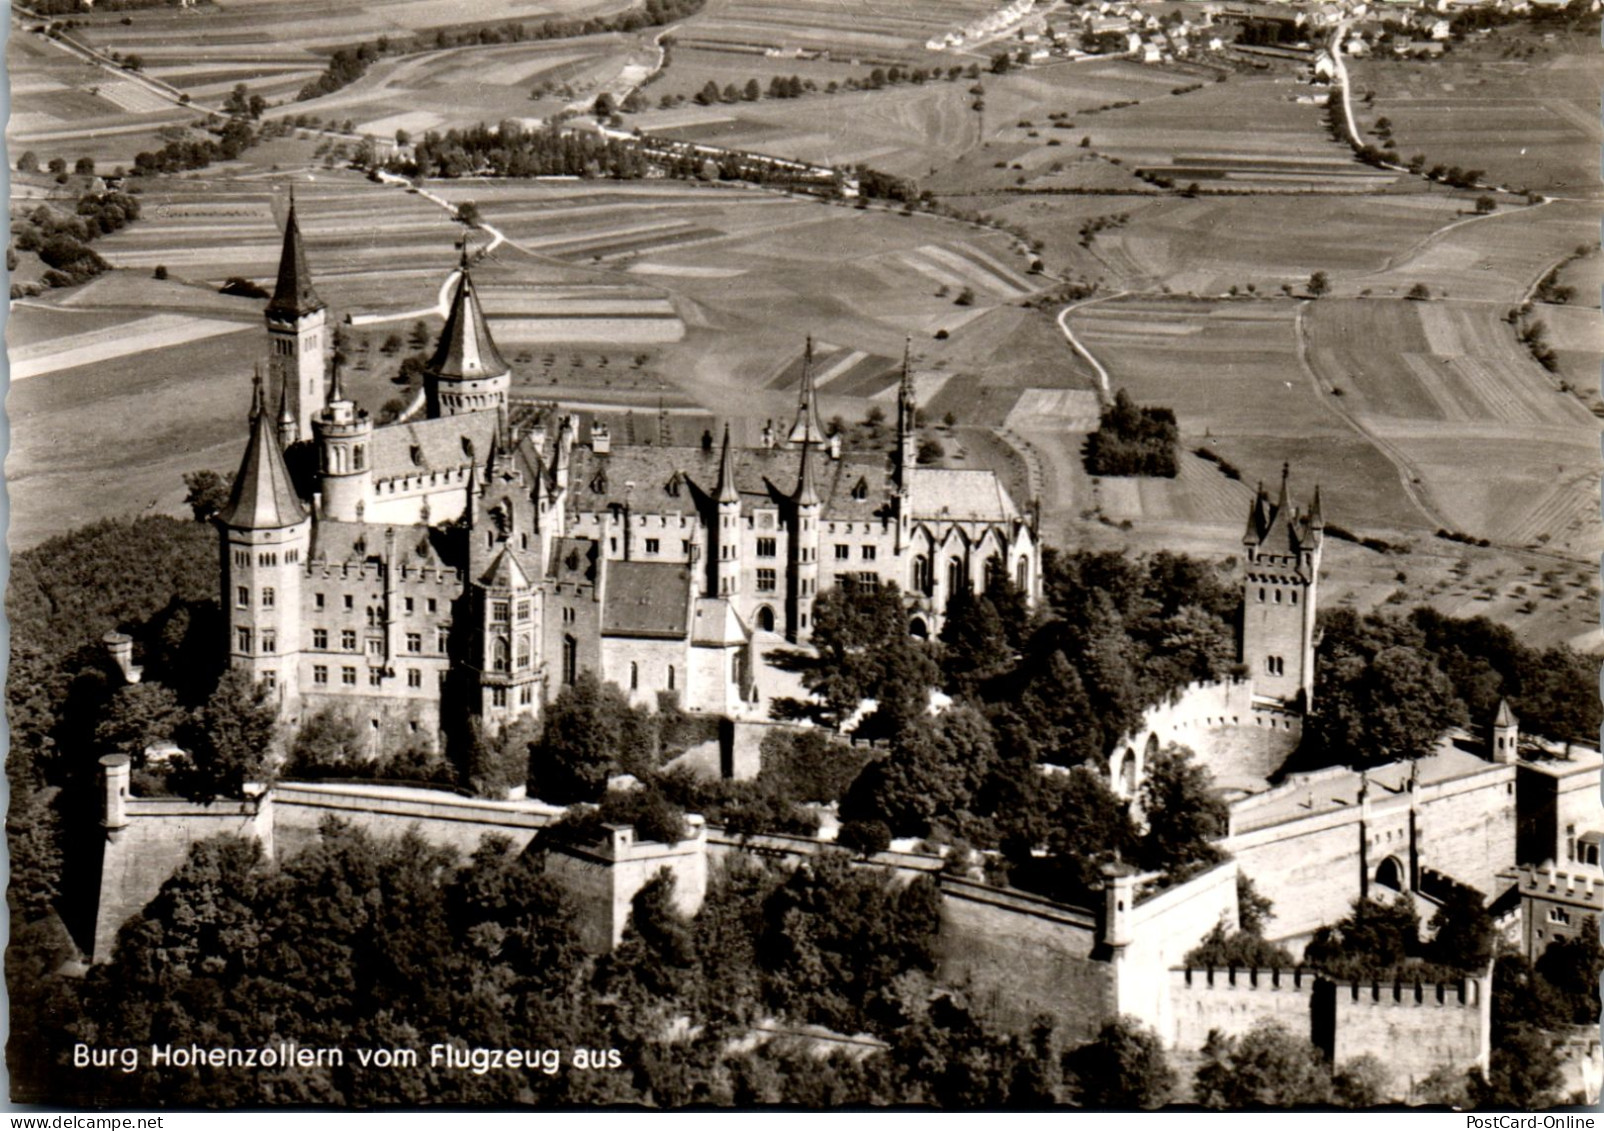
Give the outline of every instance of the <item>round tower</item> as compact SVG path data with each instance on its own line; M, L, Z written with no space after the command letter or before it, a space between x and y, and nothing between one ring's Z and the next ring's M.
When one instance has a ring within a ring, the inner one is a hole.
M510 368L500 354L490 334L470 274L466 241L462 255L456 292L438 346L425 371L425 388L428 416L434 418L483 411L505 410L510 384Z
M336 368L330 403L325 407L315 427L320 451L320 475L323 517L338 521L361 521L366 504L372 493L372 474L370 454L373 425L369 415L345 395L339 373Z
M301 591L311 535L311 517L294 488L271 422L263 406L261 380L255 383L250 439L228 501L215 518L220 533L224 604L229 618L230 666L248 671L255 680L277 689L281 714L293 714L298 705L298 661L301 650Z
M786 637L793 642L805 640L811 635L812 611L818 588L821 501L815 485L811 458L813 443L804 441L802 445L797 487L792 503L788 580Z
M729 426L726 422L716 493L716 521L713 551L710 555L711 577L711 596L734 597L740 593L741 559L740 501L735 479Z

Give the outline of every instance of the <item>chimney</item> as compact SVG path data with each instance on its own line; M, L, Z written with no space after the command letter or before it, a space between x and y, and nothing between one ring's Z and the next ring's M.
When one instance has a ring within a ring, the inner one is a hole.
M761 446L766 449L772 449L775 444L775 434L772 419L765 421L761 434Z
M841 450L842 444L840 432L830 434L828 438L828 447L829 455L832 460L839 460L841 457Z
M592 423L591 434L591 445L593 453L597 455L603 455L610 454L611 446L610 433L606 425L598 420Z

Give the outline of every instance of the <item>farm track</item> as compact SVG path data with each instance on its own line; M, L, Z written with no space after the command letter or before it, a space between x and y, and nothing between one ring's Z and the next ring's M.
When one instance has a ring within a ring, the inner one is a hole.
M1301 372L1310 383L1319 402L1364 439L1395 467L1405 494L1431 527L1439 529L1454 527L1443 516L1410 462L1396 446L1377 434L1328 394L1309 357L1309 345L1304 324L1307 303L1300 302L1294 321L1295 349Z

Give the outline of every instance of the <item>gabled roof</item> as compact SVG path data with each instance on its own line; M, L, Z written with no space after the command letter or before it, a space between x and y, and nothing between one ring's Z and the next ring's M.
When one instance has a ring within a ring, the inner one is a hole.
M1004 522L1019 518L1020 514L996 474L988 470L947 469L922 467L913 469L913 491L916 518L942 518Z
M628 561L613 561L606 564L606 587L603 600L602 631L604 635L638 636L683 639L688 631L691 579L690 570L684 564Z
M505 374L511 370L500 354L487 327L468 268L464 262L450 312L437 349L429 364L429 372L439 377L470 380Z
M692 641L694 645L723 647L748 643L751 638L751 631L740 618L732 602L724 598L697 598L694 603Z
M270 316L292 320L323 308L324 304L314 290L305 257L292 195L285 227L275 290L265 311Z
M232 528L260 530L285 528L304 521L308 513L296 493L273 427L264 407L261 384L258 378L255 387L249 441L227 503L218 514L218 520Z

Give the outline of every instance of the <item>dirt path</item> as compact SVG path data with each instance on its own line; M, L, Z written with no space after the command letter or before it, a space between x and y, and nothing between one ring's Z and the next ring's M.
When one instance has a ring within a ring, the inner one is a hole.
M1072 349L1089 364L1093 367L1097 375L1100 397L1105 403L1112 398L1109 375L1106 369L1073 333L1069 326L1067 318L1070 313L1083 307L1125 296L1131 292L1122 290L1108 295L1089 298L1069 305L1062 309L1056 319L1058 325Z

